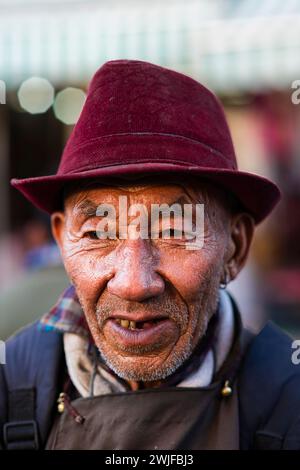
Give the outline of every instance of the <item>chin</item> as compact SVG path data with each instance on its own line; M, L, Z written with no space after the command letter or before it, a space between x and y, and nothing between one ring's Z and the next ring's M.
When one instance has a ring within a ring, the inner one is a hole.
M114 371L116 375L126 380L150 382L164 379L174 373L191 354L190 348L186 348L185 352L181 351L180 353L173 351L172 355L168 356L168 360L159 362L157 361L153 365L153 358L149 358L148 361L146 357L140 356L141 357L135 356L136 357L129 356L121 358L117 356L110 357L102 351L101 352L103 359L110 369ZM141 365L141 360L145 364Z

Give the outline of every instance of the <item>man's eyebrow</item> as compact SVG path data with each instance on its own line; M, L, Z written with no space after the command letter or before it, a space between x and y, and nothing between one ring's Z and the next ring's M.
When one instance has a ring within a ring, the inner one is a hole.
M74 210L74 214L77 216L83 217L86 219L96 216L96 213L98 205L96 204L92 201L88 199L81 202L77 205L75 206Z
M74 215L77 216L84 218L85 220L92 217L95 217L97 211L98 205L92 201L88 199L85 199L77 204L74 209ZM170 206L174 204L178 204L182 205L186 203L190 203L191 201L191 197L187 194L182 194L171 203Z
M192 199L191 198L188 194L185 194L181 195L173 201L170 205L171 207L174 204L178 204L182 206L185 204L190 203L191 203Z

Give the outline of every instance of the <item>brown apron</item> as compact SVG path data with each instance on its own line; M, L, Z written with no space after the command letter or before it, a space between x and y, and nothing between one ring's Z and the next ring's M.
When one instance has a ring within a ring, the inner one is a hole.
M253 335L246 330L242 328L227 359L211 385L207 387L176 387L156 388L114 393L93 397L75 399L70 403L84 419L83 423L78 423L66 408L62 414L57 416L49 436L45 449L81 449L90 450L103 449L107 450L174 449L186 449L190 450L203 449L239 449L239 422L237 373L242 358ZM222 392L226 379L232 389L232 393L228 396L223 396Z
M221 397L222 383L203 388L186 388L176 387L161 389L149 389L137 391L116 393L88 398L78 398L71 403L85 419L82 424L76 422L66 409L57 420L49 437L46 449L102 449L111 450L124 449L128 450L155 449L239 449L238 403L236 389L230 397Z

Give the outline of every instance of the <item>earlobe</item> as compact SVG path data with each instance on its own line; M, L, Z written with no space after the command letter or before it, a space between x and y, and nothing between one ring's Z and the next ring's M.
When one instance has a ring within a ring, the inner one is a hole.
M51 227L53 236L56 242L60 248L62 247L62 243L64 227L65 223L65 216L63 212L54 212L51 216Z

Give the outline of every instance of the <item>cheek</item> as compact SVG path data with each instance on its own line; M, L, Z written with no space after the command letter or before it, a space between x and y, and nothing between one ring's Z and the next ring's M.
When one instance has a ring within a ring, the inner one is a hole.
M90 304L96 302L99 294L105 285L111 274L113 264L109 258L101 256L94 251L85 252L81 251L69 253L66 251L63 256L65 268L71 281L75 286L81 301L85 303L87 302Z
M190 302L197 301L202 294L204 290L209 289L209 287L219 282L219 276L222 271L223 263L222 253L217 251L211 251L203 249L196 251L191 251L187 252L185 250L172 256L162 256L160 265L161 272L169 281L186 301Z

